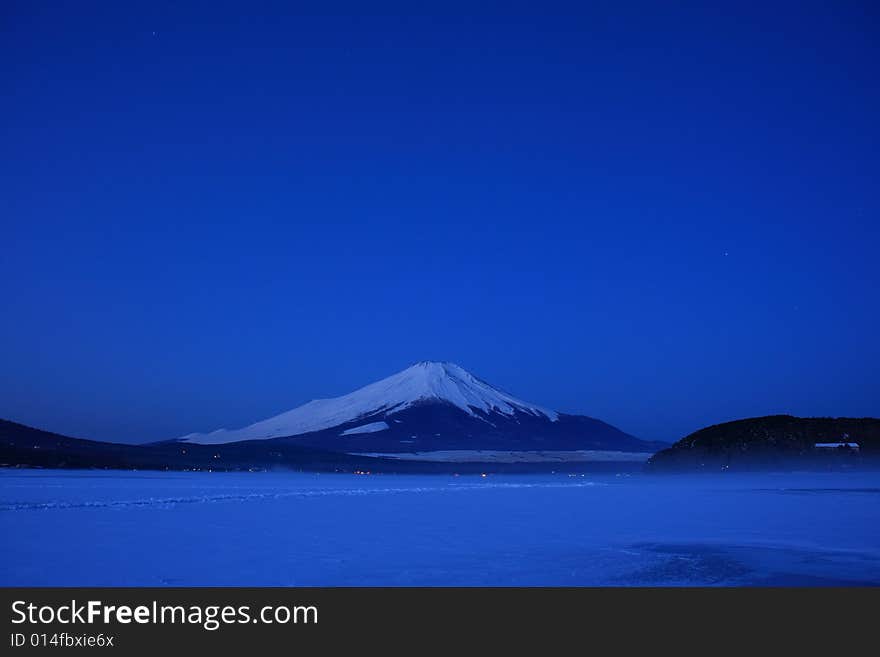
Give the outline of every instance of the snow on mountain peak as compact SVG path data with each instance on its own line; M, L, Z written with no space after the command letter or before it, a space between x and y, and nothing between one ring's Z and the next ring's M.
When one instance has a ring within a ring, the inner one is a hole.
M386 417L419 403L435 400L452 404L470 415L479 417L477 411L484 413L498 413L509 416L519 412L544 416L553 422L559 418L555 412L517 399L493 387L454 363L431 361L421 361L398 373L337 398L314 400L292 410L237 430L222 429L206 434L190 434L180 439L189 442L213 444L255 439L264 439L297 435L330 428L382 412Z

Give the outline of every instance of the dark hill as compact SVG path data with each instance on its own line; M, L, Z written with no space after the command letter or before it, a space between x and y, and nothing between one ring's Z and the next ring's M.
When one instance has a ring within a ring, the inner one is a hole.
M831 469L853 467L880 467L880 418L801 418L788 415L776 415L734 421L711 426L692 433L669 448L656 453L648 462L647 468L653 472L775 469ZM858 451L844 448L831 450L815 448L816 443L838 442L842 440L859 444Z

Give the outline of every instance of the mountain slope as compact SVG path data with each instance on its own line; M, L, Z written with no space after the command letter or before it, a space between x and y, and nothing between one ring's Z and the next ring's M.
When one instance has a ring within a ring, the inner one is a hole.
M588 417L560 414L553 420L520 412L507 416L488 414L470 415L451 405L440 401L425 401L389 415L381 412L326 430L273 440L270 442L287 442L343 451L364 453L421 452L441 450L613 450L629 452L656 452L669 444L642 441L602 421Z

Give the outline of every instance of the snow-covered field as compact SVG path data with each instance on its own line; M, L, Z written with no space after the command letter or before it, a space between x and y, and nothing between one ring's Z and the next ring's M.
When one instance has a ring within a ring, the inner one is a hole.
M0 585L791 585L880 584L880 474L790 474L735 476L422 476L368 476L286 473L186 473L0 470Z

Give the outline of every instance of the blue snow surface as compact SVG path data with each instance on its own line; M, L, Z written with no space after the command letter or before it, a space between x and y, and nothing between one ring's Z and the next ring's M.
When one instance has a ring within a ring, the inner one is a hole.
M171 586L200 585L361 586L499 586L880 585L880 475L865 473L657 476L638 475L424 476L287 473L181 473L90 471L0 470L0 585Z

